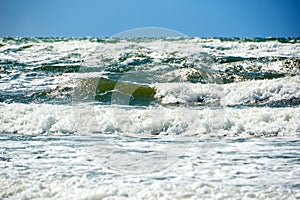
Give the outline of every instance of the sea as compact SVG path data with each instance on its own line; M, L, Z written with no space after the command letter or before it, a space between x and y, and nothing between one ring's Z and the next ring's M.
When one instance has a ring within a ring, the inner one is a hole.
M300 199L300 38L200 38L196 37L132 38L103 38L89 37L69 38L35 37L31 38L17 37L1 37L0 42L0 199L274 199Z

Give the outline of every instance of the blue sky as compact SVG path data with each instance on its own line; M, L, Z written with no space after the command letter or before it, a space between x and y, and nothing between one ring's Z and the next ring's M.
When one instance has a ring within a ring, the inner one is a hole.
M125 30L142 27L160 27L172 29L183 33L189 36L210 37L300 37L300 0L105 0L0 0L0 36L85 36L108 37Z

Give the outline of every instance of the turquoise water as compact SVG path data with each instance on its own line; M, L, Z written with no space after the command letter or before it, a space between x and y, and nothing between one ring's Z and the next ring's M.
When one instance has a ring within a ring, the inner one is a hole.
M193 199L256 198L294 199L300 197L299 179L300 87L300 44L298 38L137 38L133 39L103 38L9 38L0 38L0 180L2 185L0 192L0 199L85 199L164 198Z

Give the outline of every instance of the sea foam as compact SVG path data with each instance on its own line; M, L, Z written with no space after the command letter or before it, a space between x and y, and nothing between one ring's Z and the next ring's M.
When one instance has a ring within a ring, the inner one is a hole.
M298 136L300 129L300 107L295 107L273 108L268 107L254 108L248 107L236 109L227 107L217 108L207 108L193 109L186 107L176 107L172 108L158 107L148 107L144 109L129 109L125 107L112 107L87 105L78 107L76 106L69 106L45 104L1 104L0 109L0 132L34 135L45 134L60 134L111 133L130 134L169 135L202 136L200 135L215 136L274 136Z

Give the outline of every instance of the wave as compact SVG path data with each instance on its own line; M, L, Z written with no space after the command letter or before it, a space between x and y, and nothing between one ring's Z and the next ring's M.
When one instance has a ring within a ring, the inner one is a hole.
M149 86L140 84L125 82L120 82L107 79L102 77L98 78L93 78L83 79L79 80L74 88L73 97L73 103L89 102L98 101L102 103L109 104L137 105L148 105L154 100L155 90Z
M161 38L153 39L85 38L12 38L6 37L0 39L0 81L2 85L0 92L2 102L27 102L18 100L18 95L14 100L14 92L26 97L38 93L48 94L54 88L83 74L92 73L99 73L111 80L116 81L147 84L173 82L186 82L207 84L216 83L222 84L253 80L259 80L274 79L291 76L300 76L300 63L299 58L300 48L299 39L295 38L284 39L280 38L229 39L221 38L193 38L165 39ZM33 102L32 98L28 98L28 102Z
M0 104L0 132L7 133L35 135L46 134L95 134L100 133L109 134L113 133L124 134L133 134L137 136L140 134L154 135L189 136L243 136L247 137L260 136L268 137L273 136L299 136L300 130L300 107L270 108L266 107L256 108L247 107L238 109L232 108L214 108L192 109L188 107L146 107L134 109L126 107L113 107L85 104L71 106L44 104Z
M257 135L261 136L299 134L299 117L300 93L300 47L299 38L254 38L250 39L234 38L138 38L134 39L108 38L12 38L0 38L0 114L0 132L23 134L70 134L83 132L124 133L169 134L208 135L221 133L225 135ZM216 116L221 116L220 124L216 122ZM86 109L75 110L87 105ZM84 125L82 130L77 122Z
M78 102L90 102L97 101L104 104L139 105L152 105L156 104L171 105L181 104L192 105L223 105L227 106L244 105L253 105L288 106L286 105L295 106L300 104L300 79L298 75L294 77L288 77L269 80L256 80L225 84L212 84L190 83L185 82L179 83L155 83L150 85L146 85L135 83L131 83L111 80L103 78L94 78L82 79L75 85L73 96L73 101Z
M256 80L225 84L204 84L182 83L176 83L154 84L154 88L156 89L156 98L160 99L163 104L182 104L191 103L208 105L209 104L232 105L244 105L267 104L271 104L282 101L290 102L292 104L299 105L300 93L300 79L298 75L294 77L288 77L270 80Z
M42 103L69 104L73 103L77 104L85 102L97 102L104 105L116 104L123 105L131 105L135 106L140 105L144 106L157 105L177 105L200 106L214 106L218 105L229 106L264 106L295 106L300 105L300 77L298 76L280 78L269 80L253 80L223 84L212 83L207 84L183 82L171 83L159 83L147 84L127 82L122 80L119 81L97 76L90 78L91 74L89 77L76 79L72 82L60 83L57 85L48 85L40 90L35 87L33 92L27 91L27 95L23 95L22 92L14 90L11 94L8 90L1 96L0 101L12 103L7 99L12 99L13 102L26 103Z

